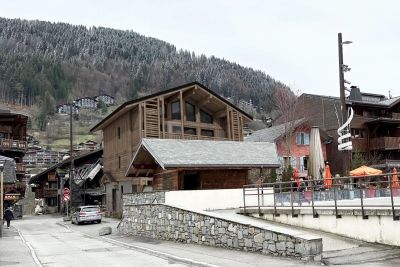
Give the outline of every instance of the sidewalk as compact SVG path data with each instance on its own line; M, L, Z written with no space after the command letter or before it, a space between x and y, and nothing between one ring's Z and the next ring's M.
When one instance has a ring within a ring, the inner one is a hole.
M33 267L42 266L36 264L34 260L28 243L26 243L24 239L20 236L19 232L11 225L9 229L5 226L3 229L3 238L0 238L0 266L4 267L9 266L14 266ZM14 222L12 220L11 224Z

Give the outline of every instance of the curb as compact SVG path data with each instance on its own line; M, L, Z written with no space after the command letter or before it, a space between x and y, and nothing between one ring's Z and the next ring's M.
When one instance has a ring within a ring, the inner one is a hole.
M154 250L122 242L109 238L105 237L101 237L101 239L98 239L112 244L124 247L140 252L155 256L169 261L181 263L185 264L189 266L204 267L219 267L216 265L210 264L202 262L196 261L186 258L179 257L174 255ZM75 231L68 226L62 223L58 222L56 222L56 224L69 230ZM94 238L96 238L87 234L83 234L85 235Z

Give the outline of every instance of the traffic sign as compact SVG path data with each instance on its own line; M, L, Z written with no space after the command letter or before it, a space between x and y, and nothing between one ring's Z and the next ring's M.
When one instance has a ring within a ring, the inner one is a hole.
M69 202L70 200L70 196L68 195L64 195L63 198L64 203L65 202Z
M69 188L64 188L63 191L64 196L65 195L69 195L70 191Z

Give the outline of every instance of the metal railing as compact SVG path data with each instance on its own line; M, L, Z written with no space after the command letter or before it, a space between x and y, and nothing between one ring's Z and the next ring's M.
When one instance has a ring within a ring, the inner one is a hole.
M292 217L298 217L296 210L306 207L311 207L313 218L318 218L320 209L333 209L336 218L342 218L338 210L347 208L356 209L361 209L362 219L368 219L366 209L373 208L386 208L391 209L392 216L395 221L399 220L400 206L400 181L393 179L393 175L399 175L396 173L385 173L387 174L331 178L330 179L330 185L326 183L326 179L310 180L304 179L304 191L300 190L300 180L294 180L287 182L264 183L260 184L252 184L243 186L243 205L244 213L247 214L249 209L257 208L260 215L262 215L264 210L273 210L274 216L278 217L282 211L286 214L290 208Z

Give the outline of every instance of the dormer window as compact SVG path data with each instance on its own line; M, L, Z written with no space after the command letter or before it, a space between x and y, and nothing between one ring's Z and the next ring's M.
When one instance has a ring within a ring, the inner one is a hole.
M200 110L200 120L202 123L206 123L213 124L213 119L212 115L211 115L203 110Z

